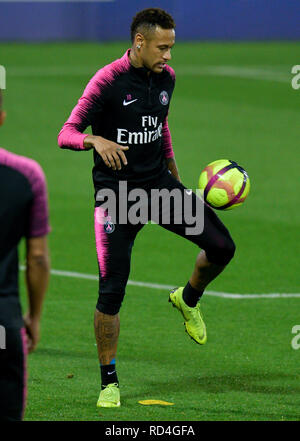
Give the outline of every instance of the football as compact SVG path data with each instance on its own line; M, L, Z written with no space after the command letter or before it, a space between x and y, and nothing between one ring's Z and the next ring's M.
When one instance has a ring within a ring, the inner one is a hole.
M250 190L250 180L246 171L234 161L225 159L221 159L208 164L201 173L199 179L198 187L200 190L203 198L208 205L215 209L222 210L229 210L239 206L244 202L248 195Z

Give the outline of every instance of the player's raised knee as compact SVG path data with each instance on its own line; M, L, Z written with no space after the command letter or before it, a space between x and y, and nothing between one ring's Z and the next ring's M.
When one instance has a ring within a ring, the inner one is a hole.
M234 256L236 250L236 246L233 240L231 238L227 243L225 248L223 251L225 259L225 262L228 264Z
M207 259L212 263L223 266L228 264L234 256L236 248L235 244L232 239L228 237L222 243L216 244L211 248L208 250L206 250Z

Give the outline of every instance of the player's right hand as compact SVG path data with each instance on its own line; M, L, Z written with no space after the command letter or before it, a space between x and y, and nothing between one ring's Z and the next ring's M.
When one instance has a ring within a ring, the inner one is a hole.
M112 141L106 139L99 136L88 135L84 140L85 147L89 147L93 146L98 153L102 158L107 167L111 168L114 170L121 170L122 164L127 166L127 160L124 152L130 148L127 146L122 146Z

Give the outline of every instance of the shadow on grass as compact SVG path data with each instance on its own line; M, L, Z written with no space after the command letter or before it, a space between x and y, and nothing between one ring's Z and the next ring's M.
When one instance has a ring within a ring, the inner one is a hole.
M262 373L260 374L234 374L228 375L206 376L198 378L181 376L165 382L165 386L171 387L174 392L179 392L186 388L192 387L194 392L198 386L200 392L205 392L215 394L227 393L231 391L252 393L255 394L294 395L300 395L299 375L276 373ZM156 381L151 385L155 389L160 389L160 391L164 384ZM282 384L272 384L272 382L279 382Z
M176 402L176 394L182 394L183 391L191 391L192 399L189 405L185 399L183 407L187 415L190 410L199 412L199 420L263 420L300 420L300 414L297 408L296 402L300 400L300 392L299 379L298 375L275 373L249 374L206 376L200 378L180 376L166 381L150 380L147 382L146 387L142 392L148 396L154 397L160 397L164 391L173 396ZM235 392L253 394L252 399L246 395L242 395L238 399L241 403L240 410L231 404L234 404L231 397L225 395L231 392ZM264 395L274 395L271 399L275 406L273 407L266 403ZM295 399L292 403L285 400L289 397ZM194 401L199 395L199 407ZM272 384L272 382L287 383L282 385ZM203 392L210 395L203 396ZM180 401L175 404L180 405Z
M57 358L68 358L93 359L97 360L97 351L95 347L95 353L91 353L89 350L85 351L81 350L77 350L71 349L73 350L54 348L47 348L43 347L45 348L39 348L34 352L34 356L37 357L41 356L43 357L48 356L46 357Z

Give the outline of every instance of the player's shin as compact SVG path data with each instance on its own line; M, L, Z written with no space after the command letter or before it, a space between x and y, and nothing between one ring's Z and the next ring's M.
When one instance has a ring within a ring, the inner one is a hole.
M100 364L101 378L101 383L102 387L112 383L118 383L118 381L115 364L115 360L117 349L118 340L120 328L120 322L119 313L114 315L104 314L96 309L94 319L94 326L98 352L98 356Z
M226 265L219 265L208 261L206 254L204 250L199 253L195 265L194 270L190 279L183 291L183 299L188 306L193 307L196 305L202 294L207 285L219 275L224 269Z
M207 257L206 252L203 250L198 254L195 265L194 270L190 279L190 283L196 290L200 291L204 291L207 285L219 275L224 269L227 266L210 262Z

